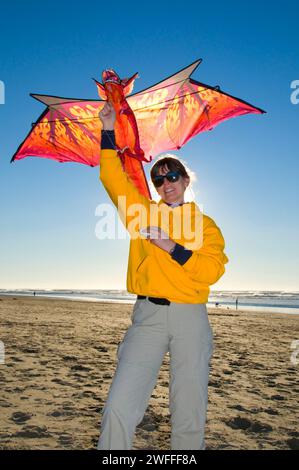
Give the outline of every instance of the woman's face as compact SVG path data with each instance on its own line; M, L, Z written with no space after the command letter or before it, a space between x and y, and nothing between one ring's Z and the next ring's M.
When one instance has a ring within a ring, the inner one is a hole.
M165 177L164 180L163 185L157 188L156 189L161 198L167 203L171 204L176 203L180 203L180 204L184 202L184 193L189 183L190 179L185 177L180 176L178 181L174 182L169 182ZM167 165L163 165L165 166L158 168L158 175L165 175L170 171Z

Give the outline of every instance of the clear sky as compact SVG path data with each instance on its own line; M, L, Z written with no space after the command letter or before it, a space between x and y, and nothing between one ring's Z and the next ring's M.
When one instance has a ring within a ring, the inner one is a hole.
M96 207L109 199L98 179L98 169L78 164L61 164L46 159L30 158L10 164L10 158L44 108L42 104L29 97L30 92L82 98L98 98L92 76L100 79L103 68L114 68L123 78L139 71L140 78L136 80L134 93L150 86L202 57L203 61L192 77L209 85L220 85L223 91L245 100L267 111L267 115L248 115L229 120L209 132L198 135L177 153L198 176L194 189L197 202L203 205L205 213L214 219L221 229L226 241L226 253L230 260L225 276L211 289L299 290L298 209L298 138L299 106L291 103L291 82L299 79L298 1L207 2L198 0L186 2L177 1L125 2L102 2L86 0L82 2L28 1L2 1L0 9L0 79L5 85L5 104L0 104L0 183L1 199L0 288L125 288L129 240L98 240L95 235Z

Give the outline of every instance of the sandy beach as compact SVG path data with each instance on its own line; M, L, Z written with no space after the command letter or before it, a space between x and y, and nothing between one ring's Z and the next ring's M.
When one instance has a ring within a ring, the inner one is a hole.
M117 346L131 322L130 318L133 306L128 304L61 300L32 297L11 297L1 296L0 301L0 340L5 344L5 363L0 365L1 396L0 401L0 449L95 449L99 434L101 411L105 403L116 365ZM299 449L298 419L299 415L299 366L291 363L291 342L299 339L299 316L278 314L245 312L218 308L209 310L209 318L214 334L215 351L211 363L208 416L206 431L206 449ZM142 423L138 426L133 449L170 449L170 422L168 406L169 358L167 353L161 368L158 380Z

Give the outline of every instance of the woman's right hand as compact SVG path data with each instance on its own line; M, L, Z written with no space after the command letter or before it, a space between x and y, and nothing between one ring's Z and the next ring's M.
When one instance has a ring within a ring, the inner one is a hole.
M104 131L105 130L114 130L114 126L116 118L116 114L113 106L108 100L102 109L99 113L99 117L102 123Z

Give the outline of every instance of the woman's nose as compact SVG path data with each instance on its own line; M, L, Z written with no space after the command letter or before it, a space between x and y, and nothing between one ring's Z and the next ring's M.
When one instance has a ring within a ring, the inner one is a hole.
M163 185L163 187L167 188L168 187L172 184L166 179L168 178L164 178Z

